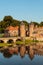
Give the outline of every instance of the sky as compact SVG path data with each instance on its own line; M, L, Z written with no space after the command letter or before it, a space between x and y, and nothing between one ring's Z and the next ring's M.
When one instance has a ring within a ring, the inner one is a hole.
M0 20L1 20L5 17L3 16L8 16L9 15L13 17L14 19L21 20L25 20L29 22L33 21L38 22L39 22L43 21L43 0L0 0Z

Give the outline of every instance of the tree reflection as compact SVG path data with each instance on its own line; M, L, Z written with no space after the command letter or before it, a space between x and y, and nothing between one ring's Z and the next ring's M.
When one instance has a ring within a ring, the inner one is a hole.
M10 54L9 49L5 49L3 52L3 56L6 58L11 58L12 56L12 54Z

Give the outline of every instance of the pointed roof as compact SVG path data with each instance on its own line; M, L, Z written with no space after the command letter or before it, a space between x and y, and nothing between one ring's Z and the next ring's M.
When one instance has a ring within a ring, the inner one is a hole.
M22 20L21 25L25 25L23 21Z

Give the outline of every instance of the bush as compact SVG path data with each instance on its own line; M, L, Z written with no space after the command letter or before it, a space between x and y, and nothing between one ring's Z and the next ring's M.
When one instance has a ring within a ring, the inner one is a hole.
M25 40L25 44L29 44L33 41L31 40L27 40L29 39Z
M5 34L0 34L0 37L3 37L4 35Z
M40 41L36 40L27 40L29 39L25 40L25 44L34 44L35 41L36 43Z
M23 44L23 41L16 41L16 43L17 45L22 44Z
M31 40L34 42L40 42L37 40Z

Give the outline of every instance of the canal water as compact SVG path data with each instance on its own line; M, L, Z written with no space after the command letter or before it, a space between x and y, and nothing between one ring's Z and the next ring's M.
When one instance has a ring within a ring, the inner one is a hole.
M0 48L0 65L43 65L43 46L39 46L35 45L31 46L33 45L29 46L26 46L22 45L22 46L8 47L4 47Z

